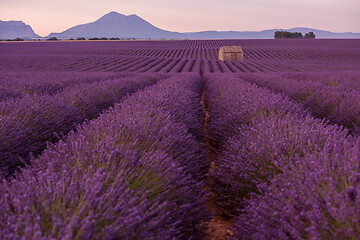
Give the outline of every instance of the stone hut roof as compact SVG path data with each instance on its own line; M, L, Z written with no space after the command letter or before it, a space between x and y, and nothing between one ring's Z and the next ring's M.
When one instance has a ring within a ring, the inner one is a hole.
M242 53L243 51L241 47L242 46L223 46L220 48L220 52L221 51L225 53L237 53L241 52Z

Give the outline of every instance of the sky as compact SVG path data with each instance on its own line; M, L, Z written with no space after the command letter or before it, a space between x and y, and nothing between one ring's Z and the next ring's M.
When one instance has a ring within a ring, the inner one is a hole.
M337 32L360 32L360 0L354 0L183 0L179 1L165 0L0 0L0 20L6 21L13 20L20 20L31 26L35 32L41 36L46 36L52 32L61 32L76 25L92 22L109 12L114 11L127 15L135 14L149 22L155 26L165 30L183 32L189 32L211 30L226 31L230 30L237 31L255 31L278 28L288 29L294 27L306 27Z

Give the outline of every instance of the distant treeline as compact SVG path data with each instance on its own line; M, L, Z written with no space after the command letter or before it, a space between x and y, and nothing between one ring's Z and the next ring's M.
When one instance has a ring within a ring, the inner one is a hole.
M311 39L315 39L315 34L312 32L307 33L303 36L301 32L294 32L280 31L276 31L274 34L274 38L277 39L299 39L304 38Z
M7 39L4 41L24 41L24 39L20 38L17 38L13 39Z

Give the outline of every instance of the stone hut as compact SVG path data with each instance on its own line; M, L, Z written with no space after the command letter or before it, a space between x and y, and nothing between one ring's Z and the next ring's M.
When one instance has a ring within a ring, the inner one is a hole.
M241 47L242 46L221 46L219 52L219 60L223 61L227 60L228 61L243 61L243 51Z

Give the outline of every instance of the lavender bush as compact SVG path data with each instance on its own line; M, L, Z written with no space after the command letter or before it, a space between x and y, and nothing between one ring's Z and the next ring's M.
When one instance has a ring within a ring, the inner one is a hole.
M21 99L13 99L0 103L0 158L2 175L9 176L16 170L17 166L22 165L20 158L26 161L29 159L30 153L37 155L44 150L48 142L54 142L60 138L54 133L60 134L61 133L65 134L75 127L78 123L97 117L101 111L109 107L115 102L120 100L128 94L152 84L162 77L159 75L148 76L142 75L140 76L85 84L79 84L75 87L66 90L56 95L31 95L26 96Z
M301 111L302 107L282 96L246 83L240 80L223 75L209 79L207 86L211 94L208 100L212 124L224 123L224 136L215 137L223 139L215 159L217 167L211 174L213 181L212 187L217 194L219 202L225 213L236 217L235 230L235 237L239 239L356 239L360 231L358 204L358 173L360 152L359 140L348 135L348 131L344 128L329 124L311 116L305 111ZM247 94L252 90L252 95Z
M87 83L103 81L118 78L129 77L133 75L132 73L101 73L94 72L90 73L78 72L26 72L6 71L2 71L0 74L0 102L12 98L20 98L29 95L56 94L67 88L71 88L81 83Z
M227 139L233 136L237 127L243 124L250 124L255 116L268 115L273 112L281 116L289 112L293 113L302 114L305 112L304 108L291 101L286 96L272 94L269 90L261 88L249 83L239 80L235 75L221 74L205 75L206 80L206 98L208 110L210 115L209 130L211 143L216 149L221 151L221 146L226 143Z
M176 88L181 97L179 101L195 107L191 102L195 99L191 89L198 85L199 77L182 76L161 81L157 85L133 95L98 118L84 125L62 141L46 150L39 158L31 160L33 164L9 182L5 181L1 184L0 200L2 212L0 216L0 235L4 239L37 238L48 239L52 238L65 239L69 238L114 239L198 239L202 237L204 227L202 223L210 219L204 205L205 200L202 183L195 179L204 160L201 146L182 121L184 115L178 112L177 101L169 101L164 91L167 87L170 98ZM188 115L196 115L196 109Z
M348 128L354 135L359 135L360 127L360 118L359 120L360 108L357 102L360 96L359 87L360 72L334 72L332 73L303 73L269 74L241 75L243 79L250 82L255 83L261 86L270 88L275 91L283 93L301 103L312 112L313 115L319 118L326 118L332 123L342 125Z
M297 154L289 158L286 167L281 167L282 173L275 176L269 183L259 186L260 195L253 196L245 209L243 209L235 225L236 236L240 239L244 238L251 239L357 239L360 232L359 213L359 198L358 194L359 188L359 141L345 136L347 131L338 130L331 132L328 137L323 137L324 144L316 144L314 148L310 150L302 147L303 154Z

